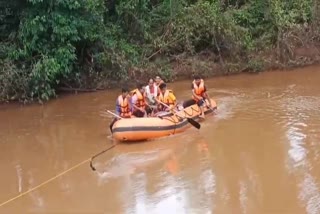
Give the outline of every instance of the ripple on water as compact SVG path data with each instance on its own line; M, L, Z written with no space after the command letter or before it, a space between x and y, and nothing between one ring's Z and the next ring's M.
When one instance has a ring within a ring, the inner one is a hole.
M299 186L301 190L299 195L299 199L304 202L306 209L307 213L310 214L318 214L320 209L320 197L319 188L315 180L310 174L306 174L303 180L299 185Z
M286 132L286 137L289 143L288 156L290 159L288 166L289 171L299 176L296 178L303 177L298 186L299 188L299 193L298 197L305 208L308 214L312 214L319 213L320 207L320 193L315 178L311 175L311 171L313 163L312 155L316 157L318 156L319 145L313 145L315 136L312 132L313 129L320 129L319 119L314 115L318 115L318 112L320 104L320 100L318 97L304 96L298 96L293 98L289 98L282 100L282 109L285 113L281 119L287 122L282 124Z
M285 136L289 143L288 155L290 159L288 167L291 168L295 168L306 164L306 159L307 151L305 147L305 142L307 135L305 132L305 128L309 125L307 125L308 115L306 111L298 111L294 104L293 105L290 98L283 100L282 108L285 112L281 118L283 126L285 130L286 135Z
M217 109L217 113L214 117L215 119L220 120L225 120L230 118L233 117L234 114L236 109L242 102L240 97L236 96L228 96L219 98L217 103L218 107Z
M291 160L293 160L293 164L292 162L294 168L302 165L306 165L306 161L305 159L307 154L307 150L304 148L305 140L307 135L302 133L301 129L299 127L295 126L290 126L288 129L286 136L289 141L290 145L290 149L288 151L289 157L290 155Z
M284 126L287 130L287 137L292 145L302 145L307 137L310 137L307 135L312 135L316 134L316 130L320 129L320 117L316 117L315 115L318 115L320 104L320 98L316 97L305 96L305 97L300 96L295 98L290 98L283 100L282 104L282 108L285 113L281 117Z
M160 150L158 151L154 151L139 153L133 153L121 154L104 163L98 163L96 167L101 173L97 173L99 178L100 184L108 181L108 179L126 176L128 176L136 172L137 169L142 169L158 161L162 160L170 155L170 150Z
M284 102L287 108L291 109L290 110L300 111L304 110L302 111L319 111L320 105L320 97L310 96L295 96L297 97L293 97L285 99Z

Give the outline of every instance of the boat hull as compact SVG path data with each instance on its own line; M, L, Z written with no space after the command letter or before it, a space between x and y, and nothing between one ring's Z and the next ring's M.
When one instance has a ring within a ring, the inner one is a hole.
M197 121L201 118L199 116L201 112L199 107L195 104L188 107L173 114L169 113L166 115L160 117L138 118L131 118L118 120L113 126L112 131L113 138L118 141L126 142L130 142L148 140L167 136L172 135L183 132L187 129L192 125L187 121L187 117L191 118ZM212 108L205 107L205 115L212 114L217 107L215 100L211 100Z

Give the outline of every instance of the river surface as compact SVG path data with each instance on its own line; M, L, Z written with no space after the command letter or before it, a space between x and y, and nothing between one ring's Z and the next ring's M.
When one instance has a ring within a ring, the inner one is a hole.
M256 75L238 75L205 80L211 96L217 101L218 107L217 115L206 117L200 130L190 127L185 133L156 140L135 144L119 144L94 160L95 172L90 169L88 159L93 155L107 148L113 144L108 127L111 116L99 113L105 109L113 110L118 91L106 91L62 97L41 106L35 105L22 107L12 106L0 106L0 205L0 213L139 213L238 214L243 213L320 214L320 67L314 66L287 72L269 72ZM190 81L169 83L179 100L190 99Z

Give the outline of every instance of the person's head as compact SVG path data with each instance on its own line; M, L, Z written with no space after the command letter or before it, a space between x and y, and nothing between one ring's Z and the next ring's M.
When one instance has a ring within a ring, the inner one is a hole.
M145 89L144 85L142 83L138 83L137 85L137 89L142 93L144 93Z
M122 96L124 97L128 96L129 92L129 89L127 87L123 87L122 90Z
M165 83L161 83L159 86L161 92L164 93L165 93L166 89L166 87L167 87Z
M150 87L154 86L154 81L151 77L151 80L150 78L148 84L149 86Z
M201 77L199 75L195 75L194 78L196 84L199 85L201 81Z
M161 80L162 79L158 76L156 76L155 80L158 85L160 84Z

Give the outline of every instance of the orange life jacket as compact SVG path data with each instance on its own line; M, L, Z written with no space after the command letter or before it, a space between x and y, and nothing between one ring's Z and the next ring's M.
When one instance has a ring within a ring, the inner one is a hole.
M120 109L120 116L123 117L131 117L131 112L130 110L128 98L124 98L124 100L121 94L118 98L118 102Z
M135 105L139 108L145 108L146 102L145 103L145 98L138 89L136 89L132 91L132 96L136 94L137 96L137 103Z
M203 97L204 91L205 91L204 82L202 78L201 81L199 85L199 86L195 83L195 79L192 83L193 83L193 87L196 95L199 96ZM194 100L198 101L198 99L194 96L192 96Z
M172 90L166 90L164 94L161 91L158 97L159 101L160 101L171 107L171 106L175 105L175 103L172 99L171 101L169 94L172 93ZM166 108L165 106L164 108Z

